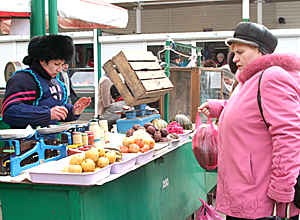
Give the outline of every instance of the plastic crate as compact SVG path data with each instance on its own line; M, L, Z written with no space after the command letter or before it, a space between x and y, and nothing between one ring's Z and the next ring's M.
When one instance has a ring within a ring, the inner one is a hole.
M145 116L146 114L146 104L141 104L143 105L138 105L134 106L135 108L135 110L140 110L136 112L136 116Z

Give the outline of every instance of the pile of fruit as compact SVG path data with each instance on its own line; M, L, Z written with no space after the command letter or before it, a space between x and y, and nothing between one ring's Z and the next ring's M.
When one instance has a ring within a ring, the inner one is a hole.
M135 131L133 131L131 136L127 136L123 139L122 144L123 145L119 146L123 154L124 153L136 153L140 152L143 153L149 151L149 150L154 148L155 144L155 142L153 138L144 130L146 129L138 129Z
M122 155L121 150L117 147L100 147L96 148L92 148L92 149L85 152L85 154L76 154L72 156L69 163L69 167L65 167L62 171L63 172L76 173L81 173L94 172L109 165L110 164L121 161L122 157Z
M126 134L126 137L130 137L133 136L134 133L138 131L140 132L141 130L145 132L156 142L166 142L171 141L171 137L173 139L177 139L180 137L176 134L182 134L180 133L175 133L180 130L178 130L173 129L171 133L170 131L169 133L168 128L169 125L164 128L158 129L153 123L149 122L145 124L143 125L145 126L141 126L138 124L133 125L133 127L128 130ZM183 128L181 126L181 128L183 132ZM177 127L180 126L178 123Z

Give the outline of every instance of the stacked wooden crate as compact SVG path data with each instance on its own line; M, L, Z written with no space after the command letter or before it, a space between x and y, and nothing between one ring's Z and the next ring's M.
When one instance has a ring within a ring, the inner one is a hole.
M131 106L154 102L159 99L167 93L173 89L173 85L162 69L157 61L156 57L149 51L125 51L121 51L110 60L103 65L103 68L114 84L125 101L127 105Z

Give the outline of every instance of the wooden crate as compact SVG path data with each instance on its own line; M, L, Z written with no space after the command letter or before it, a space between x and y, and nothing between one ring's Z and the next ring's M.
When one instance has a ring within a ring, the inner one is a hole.
M203 83L201 83L201 79L207 75L212 72L220 72L222 78L222 71L220 68L196 67L170 67L170 79L174 86L172 90L169 94L169 107L168 112L169 120L179 112L191 118L192 122L195 123L197 114L198 108L207 99L203 99ZM223 87L223 78L220 82L220 90L219 88L220 96L211 96L210 98L218 99L222 99ZM161 114L164 115L164 105L160 110Z
M154 102L161 98L167 93L173 89L173 85L162 69L157 61L156 57L149 51L120 51L117 55L103 65L103 68L114 84L125 101L127 105L131 106Z

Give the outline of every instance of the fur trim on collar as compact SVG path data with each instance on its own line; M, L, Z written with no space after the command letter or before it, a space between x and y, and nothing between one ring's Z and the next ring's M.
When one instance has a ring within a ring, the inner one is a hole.
M241 74L237 72L237 77L239 81L243 84L249 79L257 73L266 69L273 66L278 66L286 70L287 71L300 71L300 57L298 54L290 53L280 53L276 54L265 55L257 59L252 62L245 68Z

